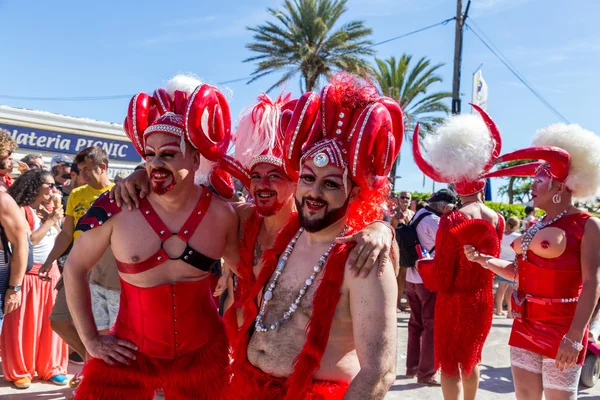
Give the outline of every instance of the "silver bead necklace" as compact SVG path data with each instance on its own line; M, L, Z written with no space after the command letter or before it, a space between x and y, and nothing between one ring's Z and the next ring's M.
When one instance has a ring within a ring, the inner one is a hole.
M550 220L545 222L546 214L541 218L523 234L521 245L521 253L523 261L527 260L527 253L531 242L536 233L547 226L553 224L567 214L568 209L566 209Z
M334 240L324 254L320 258L317 264L313 267L313 271L299 292L295 300L283 314L281 318L266 326L263 323L267 307L273 297L273 293L279 278L287 265L287 261L293 250L299 237L305 229L301 228L290 242L287 247L278 263L273 280L268 287L264 294L261 309L255 320L255 328L256 332L265 332L276 329L284 322L289 319L298 308L302 299L306 293L308 289L313 283L317 275L323 268L327 260L332 249L336 244ZM343 236L347 230L346 225L338 237Z

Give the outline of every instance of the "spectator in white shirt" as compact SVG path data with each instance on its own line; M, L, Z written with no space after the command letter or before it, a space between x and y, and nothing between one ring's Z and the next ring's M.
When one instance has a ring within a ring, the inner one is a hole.
M434 314L436 293L430 291L425 287L417 269L413 268L407 268L406 277L406 294L410 308L411 314L408 326L407 370L406 377L412 377L416 376L418 384L439 386L439 384L435 377L434 356ZM441 215L454 209L456 205L458 198L454 191L447 189L442 189L434 194L429 200L429 205L416 213L413 220L413 224L424 213L428 214L421 219L415 229L422 249L430 253L435 251L435 241Z

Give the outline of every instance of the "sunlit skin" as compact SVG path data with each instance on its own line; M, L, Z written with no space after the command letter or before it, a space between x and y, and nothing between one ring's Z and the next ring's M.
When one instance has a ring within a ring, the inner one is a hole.
M411 203L411 194L407 192L401 192L398 198L398 203L402 210L407 210L409 207Z
M560 182L553 180L545 170L541 169L534 178L531 188L531 197L535 207L545 210L549 207L547 206L553 204L553 196L558 193L564 190L564 184Z
M344 185L343 170L332 165L328 165L324 167L316 167L311 159L305 163L301 172L295 197L296 205L304 226L308 230L311 225L319 230L325 227L321 226L323 220L334 218L328 222L334 222L342 218L346 214L345 206L357 196L360 189L355 186L347 195Z
M251 172L250 192L251 192L258 211L262 216L270 217L276 214L292 199L295 188L295 184L284 172L281 168L265 163L255 165Z
M107 168L105 164L97 167L93 160L89 159L84 162L77 164L80 171L80 174L79 174L81 181L96 189L101 189L104 187L103 183L102 174Z
M145 148L146 170L149 178L152 191L159 195L163 195L173 189L174 189L178 182L184 179L188 175L187 171L181 169L181 163L184 155L181 153L180 144L167 135L156 134L148 137Z
M41 203L50 203L53 197L56 192L55 185L55 181L52 176L48 175L44 178L44 182L40 188L38 196L41 196Z
M14 166L13 153L11 152L2 152L4 153L0 153L0 171L7 173L8 173L12 170Z

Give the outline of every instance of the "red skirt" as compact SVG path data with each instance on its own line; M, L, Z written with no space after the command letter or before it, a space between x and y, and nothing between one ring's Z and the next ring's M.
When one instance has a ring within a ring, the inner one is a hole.
M229 380L229 361L228 342L224 330L198 349L174 359L164 359L152 358L138 352L136 356L136 360L132 360L130 365L119 364L111 366L100 359L92 359L87 362L83 370L83 380L75 392L75 400L152 400L157 389L164 388L165 398L170 400L189 399L214 400L224 399L223 392Z
M223 399L232 400L244 400L248 399L257 400L278 400L286 398L286 384L287 378L278 378L267 374L254 366L246 359L243 361L234 362L232 369L233 377L230 385ZM310 387L306 389L303 393L298 393L297 396L287 396L295 400L342 400L349 386L350 383L325 381L316 381L315 379Z

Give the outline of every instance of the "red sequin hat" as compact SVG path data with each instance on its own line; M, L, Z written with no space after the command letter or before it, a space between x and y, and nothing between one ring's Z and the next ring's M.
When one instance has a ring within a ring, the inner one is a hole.
M174 136L180 139L182 152L185 151L185 145L186 141L199 151L203 157L211 161L218 161L223 157L229 145L231 137L231 118L228 104L221 92L216 88L207 84L201 84L189 95L185 91L175 90L172 96L164 89L160 88L154 91L152 96L145 93L137 93L130 102L127 116L124 123L124 129L139 155L144 157L144 149L147 136L154 133L160 133Z
M380 96L374 87L348 74L337 74L331 83L322 89L320 96L313 92L305 93L298 101L293 111L283 111L281 125L285 131L284 152L284 166L288 175L297 178L301 166L307 159L312 159L318 168L329 164L340 168L362 189L377 189L388 183L388 175L399 153L404 133L402 112L398 104L392 99Z

